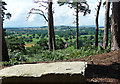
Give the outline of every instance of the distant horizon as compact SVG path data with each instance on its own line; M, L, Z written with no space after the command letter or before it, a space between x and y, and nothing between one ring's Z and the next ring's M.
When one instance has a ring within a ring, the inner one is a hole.
M47 11L43 8L39 8L39 4L34 3L33 0L6 0L4 1L8 4L4 7L6 7L7 11L4 12L10 12L12 14L12 18L11 16L10 20L5 20L3 26L5 27L3 28L10 27L37 27L35 26L40 27L43 25L47 26L48 24L44 19L43 17L39 15L33 14L28 18L30 19L27 19L29 11L32 9L30 8L36 8L43 9L43 12L44 10L47 17ZM70 9L68 6L68 5L59 6L59 4L55 1L53 5L54 11L55 13L53 14L54 18L54 24L55 26L60 25L67 25L74 26L76 25L74 21L75 21L75 15L74 17L75 11L74 9ZM91 13L86 15L87 16L83 16L83 13L80 12L79 15L79 24L80 26L84 25L88 26L91 25L95 25L95 18L96 12L95 8L97 7L98 1L87 0L87 1L89 5L90 10L91 8ZM102 26L104 25L105 13L105 7L103 7L101 6L99 17L99 23L100 27L102 24ZM103 0L104 3L105 0ZM110 13L111 15L111 10Z
M17 27L13 26L14 27L10 26L12 27L3 27L4 29L9 28L36 28L45 27L49 27L47 26L27 26L19 27L15 26ZM78 26L81 27L95 27L95 25L81 25L83 26ZM57 27L66 26L73 27L77 27L75 26L63 25L58 25L53 27ZM105 27L103 26L98 26L101 27Z

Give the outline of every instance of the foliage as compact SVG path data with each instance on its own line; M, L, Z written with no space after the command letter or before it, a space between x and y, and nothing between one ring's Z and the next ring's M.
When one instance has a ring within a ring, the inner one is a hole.
M27 30L23 29L6 29L6 35L7 33L6 40L8 44L16 42L17 43L21 43L26 44L24 43L34 44L34 46L30 47L26 47L25 52L22 52L24 51L17 49L13 49L15 50L11 52L11 50L9 47L9 55L11 60L9 61L11 62L6 62L5 65L12 65L21 63L26 62L35 62L46 61L63 60L68 60L76 58L79 59L81 57L89 56L97 54L109 52L110 50L110 43L106 50L103 50L102 47L95 48L94 45L94 41L95 37L94 36L95 32L95 28L91 27L82 27L78 30L80 30L79 34L79 44L80 47L77 51L75 48L75 43L76 39L75 32L75 27L71 27L73 34L71 34L71 31L64 27L58 28L60 27L55 27L56 30L60 30L59 31L55 31L56 37L56 45L58 50L52 52L47 50L48 47L44 47L47 46L48 46L48 39L47 30L32 30L28 28ZM99 33L101 34L100 38L101 44L102 42L103 31L101 27L99 31ZM32 42L23 42L26 41L24 40L30 37L33 41ZM66 42L69 45L66 48L64 47L65 45ZM35 38L38 37L39 37L39 39ZM13 46L15 45L10 45ZM16 39L17 37L17 41Z
M48 50L43 50L45 51L41 50L39 50L35 53L37 54L31 53L30 53L26 55L24 55L20 53L13 55L16 57L11 57L17 60L18 61L22 60L23 63L23 61L32 62L47 61L62 60L68 60L76 58L80 59L78 58L82 57L89 56L102 53L108 52L106 49L106 51L102 49L102 47L95 48L94 46L87 46L81 47L81 48L77 50L76 50L73 46L69 47L65 49L61 50L62 49L54 51L53 52Z
M65 47L65 42L61 39L56 39L56 48L59 49L64 49Z
M13 59L9 59L11 60L8 62L7 61L0 63L4 66L11 66L21 64L25 63L24 62L20 62Z
M10 52L8 52L10 60L8 63L7 61L0 63L5 66L10 66L15 65L22 64L27 61L28 58L24 56L26 55L23 54L23 52L16 51L12 52L8 51Z
M43 38L41 39L39 39L41 40L36 43L40 46L40 48L44 50L48 49L48 40Z
M28 58L24 55L26 54L17 50L13 52L11 52L9 51L8 53L11 60L24 62L27 61Z
M8 49L10 49L12 53L14 50L18 50L24 52L25 52L25 47L24 46L25 44L23 40L21 39L23 38L19 38L11 36L12 37L8 37L7 40L6 38L7 44Z
M88 12L90 15L91 10L89 8L89 4L88 6L87 1L83 1L85 2L81 1L77 2L73 0L71 1L61 2L61 0L58 1L59 6L61 6L65 4L69 4L69 7L72 8L77 9L78 9L79 12L83 12L84 13L84 17ZM77 8L77 4L78 4L78 8Z
M0 6L2 6L0 9L1 11L2 9L2 17L4 21L5 15L7 20L8 19L9 19L13 16L9 13L5 13L5 10L7 10L5 7L5 5L8 5L3 1L1 0L0 2Z

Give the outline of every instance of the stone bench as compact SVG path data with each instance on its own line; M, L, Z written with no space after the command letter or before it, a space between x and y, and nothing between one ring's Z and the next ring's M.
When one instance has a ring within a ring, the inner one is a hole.
M86 62L82 62L76 61L78 62L62 62L46 63L30 64L25 64L12 66L7 68L5 68L1 70L0 71L0 79L2 82L2 84L26 84L26 83L30 84L34 84L42 82L43 83L47 83L52 82L56 83L60 82L62 83L67 82L71 83L76 82L76 83L80 82L84 83L86 82L86 78L84 76L85 68L87 67L87 63Z

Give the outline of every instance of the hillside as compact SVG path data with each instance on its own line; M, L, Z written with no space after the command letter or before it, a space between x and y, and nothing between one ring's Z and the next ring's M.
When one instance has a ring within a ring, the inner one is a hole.
M86 70L85 75L87 77L88 81L88 83L97 82L101 83L110 82L115 84L119 84L120 80L120 72L119 74L120 70L120 50L118 51L116 51L108 53L100 54L87 57L81 57L80 59L76 59L68 60L66 61L86 61L88 64L88 66ZM42 62L31 62L34 63L44 63ZM55 61L48 61L51 62L57 62ZM0 69L5 68L5 66L4 66ZM60 61L58 62L62 62L64 61ZM48 63L47 61L46 63ZM27 63L28 65L28 62Z
M96 82L102 83L109 82L116 84L119 84L120 82L120 72L119 74L120 70L120 49L119 51L115 51L107 53L95 55L87 57L81 57L80 59L76 59L68 60L66 61L84 61L88 63L88 67L87 67L85 75L87 78L89 83ZM52 62L54 61L49 61ZM55 60L54 62L56 62ZM42 63L41 61L40 63Z
M119 51L115 51L107 53L95 55L87 57L82 57L79 59L67 60L70 61L86 61L88 64L88 66L86 70L85 76L87 77L88 83L92 83L91 84L94 82L100 82L97 84L105 83L105 82L113 84L113 83L115 84L119 84L120 82L120 72L119 74L120 70L120 49Z
M120 70L120 50L118 51L116 51L108 53L96 55L89 57L82 58L81 60L89 62L88 63L88 68L86 70L86 76L88 79L88 81L93 82L112 82L116 84L117 82L117 84L120 83L120 72L119 74Z

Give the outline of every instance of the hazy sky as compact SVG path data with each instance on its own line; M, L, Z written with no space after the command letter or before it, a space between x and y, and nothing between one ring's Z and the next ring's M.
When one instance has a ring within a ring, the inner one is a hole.
M28 20L27 21L28 12L29 12L31 8L38 8L39 5L33 2L33 0L5 0L7 4L6 8L8 9L7 12L10 12L12 14L12 18L9 20L5 20L4 25L4 27L26 27L30 26L28 27L39 26L43 26L47 25L47 21L46 23L44 19L42 16L33 14L33 16L32 14ZM74 13L74 9L71 9L67 6L69 5L60 6L56 3L53 4L55 5L53 5L55 13L54 14L54 25L67 25L74 26L76 25L72 23L75 21L75 16L73 15ZM91 10L91 14L89 14L85 16L83 16L83 13L79 13L79 22L80 26L85 25L89 26L90 25L95 25L95 18L96 12L95 8L97 7L98 1L96 0L87 0ZM99 25L101 26L104 26L104 19L105 11L105 7L103 7L103 4L100 11L99 21ZM42 7L41 9L43 9Z

